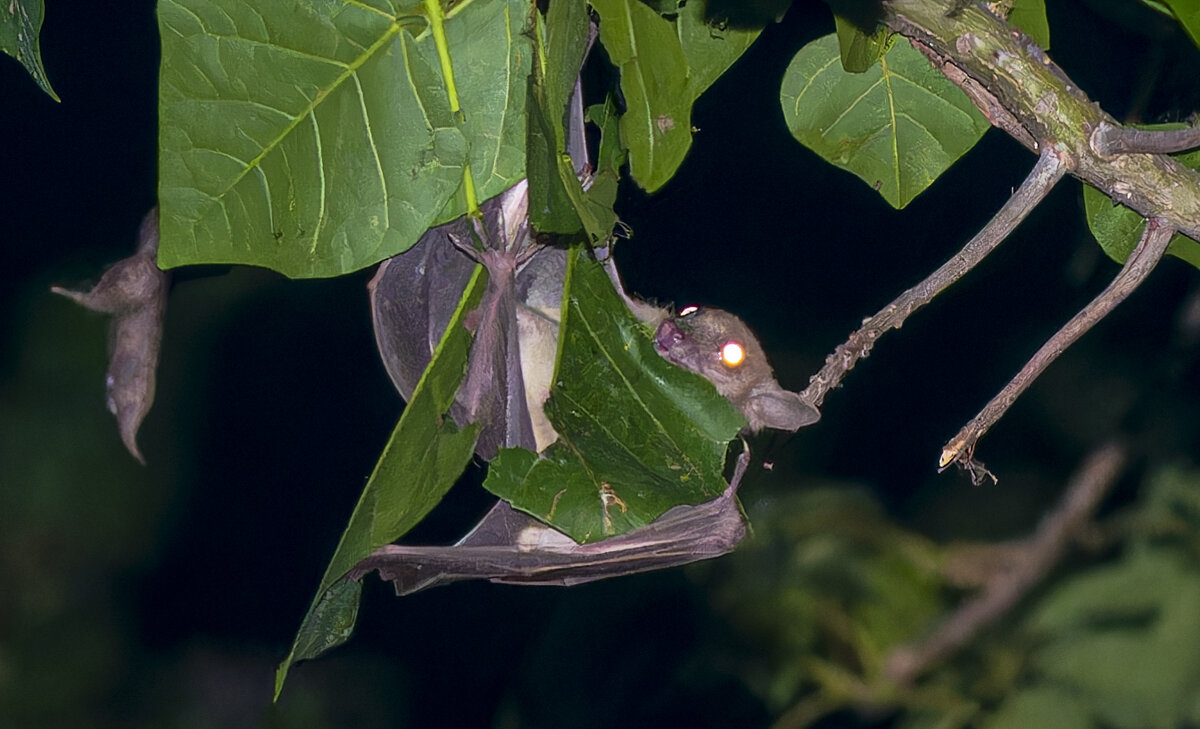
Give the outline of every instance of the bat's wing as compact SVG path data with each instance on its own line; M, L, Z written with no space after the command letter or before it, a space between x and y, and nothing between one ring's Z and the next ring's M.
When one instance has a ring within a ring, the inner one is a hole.
M432 352L450 320L458 303L457 293L464 291L476 263L454 247L450 235L456 227L467 228L459 221L427 231L413 248L382 263L368 286L376 342L385 367L395 386L405 400L410 398L420 376L431 360Z
M559 532L501 502L458 544L447 547L385 545L356 566L350 577L357 579L374 569L391 582L400 596L443 584L470 579L486 579L497 583L569 586L611 577L672 567L718 557L731 551L746 535L746 524L735 494L748 462L748 454L742 453L730 485L721 497L701 504L673 507L652 523L628 533L582 546Z
M529 246L526 216L522 201L528 200L524 183L483 204L483 221L476 228L465 218L429 230L413 248L384 262L368 286L377 345L389 375L405 400L410 397L454 311L478 260L488 268L488 287L477 310L466 320L474 335L467 371L450 414L460 425L479 422L482 426L476 449L479 456L490 460L501 446L535 447L521 370L516 311L515 281L518 258ZM471 246L475 240L483 241L484 249L476 251Z

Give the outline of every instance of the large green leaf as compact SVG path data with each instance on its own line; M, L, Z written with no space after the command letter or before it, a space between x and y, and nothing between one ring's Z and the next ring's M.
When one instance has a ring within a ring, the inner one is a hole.
M0 50L18 60L44 92L56 101L60 100L51 87L43 66L40 54L39 40L44 14L43 0L11 0L0 7Z
M588 0L600 17L600 39L612 61L620 70L622 90L627 107L620 123L623 145L629 150L630 176L647 191L657 190L672 177L692 144L691 108L694 102L756 39L762 28L745 29L726 27L707 17L707 3L696 1L685 4L668 20L639 0Z
M792 60L781 86L781 101L787 125L796 139L826 160L859 176L896 208L903 208L980 139L990 125L962 92L931 67L928 61L907 43L895 43L877 64L863 73L847 73L841 66L837 36L832 34L805 45Z
M595 541L648 524L674 505L702 503L721 494L727 486L722 473L727 447L746 421L704 378L673 366L656 353L650 335L617 294L602 266L579 246L570 251L559 342L558 367L546 411L560 438L539 456L521 449L504 449L492 463L484 488L582 542Z
M531 51L525 32L528 0L470 0L455 7L445 18L446 45L462 115L453 114L435 39L419 0L374 0L370 4L323 0L286 4L271 0L159 0L159 18L163 52L160 80L160 264L164 266L219 262L266 266L295 277L336 275L361 268L409 248L428 227L458 217L467 210L461 186L468 161L480 201L496 195L524 176L525 98Z
M1142 236L1146 222L1140 214L1111 200L1106 194L1089 185L1084 185L1085 212L1089 228L1101 247L1108 256L1119 263L1124 263ZM1200 243L1177 233L1170 242L1166 251L1200 269ZM1200 169L1200 151L1193 151L1176 156L1177 161L1193 169ZM1148 125L1144 129L1165 129L1180 128L1185 125L1176 124Z
M463 317L477 306L487 283L483 267L478 265L450 322L363 491L289 653L276 672L276 694L277 698L292 662L312 658L348 639L355 624L360 589L343 575L375 549L397 539L422 520L456 481L471 460L479 427L475 423L459 431L447 413L465 373L471 337L463 325Z

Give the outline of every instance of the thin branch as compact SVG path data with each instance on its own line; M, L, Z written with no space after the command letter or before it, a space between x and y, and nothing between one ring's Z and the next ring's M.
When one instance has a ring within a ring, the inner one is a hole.
M1021 393L1060 355L1083 334L1108 314L1142 283L1160 260L1176 230L1161 219L1153 218L1148 220L1142 237L1121 270L1108 287L1045 343L1012 380L955 436L944 446L939 467L944 468L954 461L971 471L975 477L986 472L973 461L973 454L977 441L1007 410Z
M1091 135L1091 145L1097 154L1109 156L1119 154L1138 153L1167 154L1200 147L1200 125L1194 125L1183 129L1163 130L1146 130L1127 127L1105 121L1100 123Z
M962 648L984 628L1004 615L1059 562L1071 541L1090 521L1102 499L1123 472L1128 459L1127 449L1116 443L1110 442L1090 454L1081 467L1070 479L1065 495L1056 510L1046 517L1024 546L1025 558L1016 562L1014 570L998 573L988 582L980 594L961 605L935 632L922 642L895 650L886 660L885 673L900 685L908 684Z
M829 391L837 386L857 361L869 353L876 340L889 330L899 328L907 317L963 276L999 245L1036 206L1065 174L1067 167L1052 147L1046 147L1030 174L993 218L959 252L921 282L906 291L870 318L828 357L822 369L812 377L802 397L815 406L819 406Z

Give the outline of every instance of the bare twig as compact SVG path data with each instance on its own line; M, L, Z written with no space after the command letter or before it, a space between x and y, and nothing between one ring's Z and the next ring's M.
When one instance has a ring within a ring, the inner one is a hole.
M1200 125L1194 125L1183 129L1165 130L1148 130L1129 128L1106 121L1102 121L1091 134L1091 145L1098 155L1108 155L1138 153L1167 154L1182 151L1200 146Z
M1038 584L1062 557L1074 536L1090 521L1102 499L1123 472L1129 455L1121 444L1110 442L1090 454L1069 482L1065 495L1056 510L1046 517L1024 546L1025 558L1015 563L1015 569L997 573L986 585L980 594L966 602L924 641L894 650L885 663L886 674L899 685L908 684L965 645L982 629L1004 615L1034 586Z
M954 462L978 475L981 470L973 460L973 451L978 440L1007 410L1015 400L1062 352L1111 311L1139 286L1158 263L1176 230L1160 219L1154 218L1147 221L1142 238L1110 285L1043 345L1012 380L965 426L944 447L939 464L942 469Z
M963 276L1004 240L1065 174L1066 166L1054 148L1046 147L1028 177L992 219L959 252L921 282L906 291L869 319L829 356L821 370L811 378L808 388L802 394L802 398L818 407L830 389L835 388L860 359L868 354L877 339L889 330L899 328L907 317Z

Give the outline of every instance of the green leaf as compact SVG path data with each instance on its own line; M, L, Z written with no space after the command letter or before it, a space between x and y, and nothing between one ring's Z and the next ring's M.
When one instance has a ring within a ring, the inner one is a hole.
M668 16L677 14L687 2L687 0L642 0L644 4L650 7L658 14Z
M320 593L303 620L291 650L277 670L275 681L274 700L278 699L292 664L296 661L316 657L349 640L355 627L360 602L362 585L360 581L342 578Z
M1101 191L1089 185L1084 185L1085 212L1089 228L1100 246L1109 257L1119 263L1124 263L1142 236L1146 222L1140 214L1113 201ZM1177 233L1172 238L1166 251L1200 269L1200 243ZM1174 156L1177 161L1192 169L1200 169L1200 149ZM1145 129L1168 129L1183 128L1183 124L1171 124L1138 126Z
M889 49L894 41L893 36L889 29L881 25L869 35L843 16L835 14L835 23L840 55L843 69L850 73L863 73L880 60Z
M1120 729L1171 729L1183 725L1195 709L1195 696L1200 683L1200 579L1190 556L1182 557L1166 549L1136 548L1117 564L1092 570L1050 593L1034 614L1030 625L1043 636L1043 645L1034 656L1034 664L1042 680L1066 688L1090 707L1098 725Z
M567 108L587 46L590 22L585 4L580 2L550 3L543 34L541 22L537 26L536 55L530 85L528 144L529 213L531 223L538 231L569 234L586 228L594 240L600 240L610 234L612 223L606 228L590 214L584 203L584 192L566 148L566 120Z
M1050 50L1050 32L1044 0L1012 0L1012 7L1007 19L1009 23L1020 29L1038 44L1044 50Z
M725 491L723 468L727 446L746 422L706 379L671 365L656 353L650 335L624 304L601 266L578 246L569 255L559 347L558 368L546 411L560 438L539 456L519 449L504 449L492 463L484 488L583 543L595 541L648 524L673 506L708 501Z
M630 174L641 187L652 192L667 182L681 163L691 144L690 119L690 101L687 95L687 62L671 22L661 17L638 0L589 0L600 17L600 39L620 73L621 88L626 102L626 111L619 122L623 144L629 151Z
M1173 15L1196 45L1200 47L1200 4L1195 0L1162 0L1170 9Z
M848 73L841 67L837 37L831 34L806 45L795 55L785 75L781 89L781 101L787 125L796 139L832 164L858 175L896 208L903 208L980 139L990 125L961 91L931 67L927 60L907 43L896 43L883 57L878 65L861 74Z
M525 98L531 51L524 29L529 4L521 0L474 0L460 4L447 15L445 29L462 116L453 115L434 39L419 1L377 0L373 5L326 0L297 4L258 0L159 0L159 23L164 45L160 77L160 264L166 267L199 263L236 263L265 266L294 277L333 276L358 269L410 248L427 228L460 216L467 210L461 184L468 161L480 200L495 196L524 176Z
M996 710L980 723L980 729L1005 729L1016 727L1023 729L1090 729L1094 727L1087 705L1071 692L1059 687L1040 685L1018 691L1006 697Z
M42 90L56 101L61 101L50 85L41 60L39 40L44 14L43 0L11 0L0 7L0 50L19 61Z
M617 113L616 103L611 94L606 99L604 104L597 104L587 108L585 114L585 119L600 128L601 134L596 163L597 176L608 172L618 177L620 167L625 164L627 157L627 150L622 146L619 132L620 117Z
M661 16L639 0L588 0L600 17L600 39L612 61L619 67L626 111L619 121L623 145L629 152L630 174L639 185L649 192L657 190L671 178L682 162L691 144L691 109L694 102L755 40L762 28L742 29L731 28L706 18L707 3L688 2L670 19Z
M478 265L450 322L363 491L289 653L277 671L276 698L292 662L312 658L348 639L356 621L358 588L349 588L343 575L375 549L397 539L422 520L451 487L470 462L479 428L475 423L459 431L447 414L465 372L471 337L463 325L463 317L477 306L487 283L483 267Z
M704 2L689 2L682 8L675 21L676 31L687 65L687 91L689 107L746 52L761 33L762 27L736 27L725 21L708 17L709 4Z

